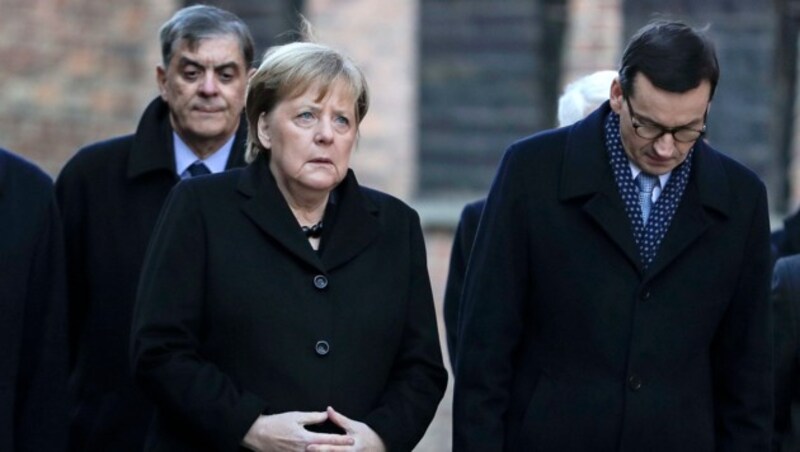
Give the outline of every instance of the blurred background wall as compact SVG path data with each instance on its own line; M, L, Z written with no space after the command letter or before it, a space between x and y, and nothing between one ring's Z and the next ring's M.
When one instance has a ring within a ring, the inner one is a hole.
M268 46L297 39L298 11L313 23L319 40L344 50L362 66L372 87L372 107L362 126L361 138L352 163L362 183L393 193L418 209L425 224L431 277L440 310L453 230L463 203L485 195L503 150L515 139L555 125L556 100L565 83L598 69L616 69L624 41L651 18L661 16L683 19L697 26L708 25L717 45L723 75L710 113L708 139L717 147L755 170L768 185L771 209L778 220L800 203L800 154L796 138L797 34L800 0L706 0L702 2L684 0L227 0L204 2L230 9L249 22L261 54ZM156 30L177 8L197 2L170 0L0 0L0 145L31 158L54 177L77 148L92 141L133 131L145 105L156 95L155 68L160 60ZM449 450L450 394L418 451Z

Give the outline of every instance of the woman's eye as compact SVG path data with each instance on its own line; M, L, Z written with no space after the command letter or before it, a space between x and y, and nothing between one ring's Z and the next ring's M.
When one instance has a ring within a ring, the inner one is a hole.
M337 129L342 130L346 130L348 129L350 125L350 119L344 116L339 116L334 119L334 123Z

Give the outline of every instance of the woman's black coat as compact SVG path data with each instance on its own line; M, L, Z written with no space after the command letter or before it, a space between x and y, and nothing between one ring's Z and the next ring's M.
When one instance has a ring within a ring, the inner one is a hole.
M359 186L351 171L336 190L326 213L321 252L316 253L307 242L262 158L246 168L180 183L171 194L150 243L138 295L132 331L132 359L136 381L157 402L158 416L148 439L148 450L235 450L258 415L294 411L322 411L330 405L350 418L364 422L380 435L389 450L410 450L416 445L432 419L446 385L447 374L443 368L422 234L417 214L397 199Z

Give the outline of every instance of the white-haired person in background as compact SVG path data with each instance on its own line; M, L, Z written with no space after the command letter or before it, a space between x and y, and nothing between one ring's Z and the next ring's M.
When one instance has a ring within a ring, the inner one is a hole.
M451 366L455 364L459 304L468 261L478 224L485 202L485 197L468 204L463 208L453 241L450 263L444 298L444 312L447 344ZM566 127L580 120L609 99L611 85L618 73L612 70L601 70L579 78L568 84L559 98L557 115L559 127Z
M582 77L570 83L565 87L564 92L560 97L558 103L558 121L559 127L564 127L572 124L582 119L598 107L609 98L610 87L618 72L613 70L601 70Z

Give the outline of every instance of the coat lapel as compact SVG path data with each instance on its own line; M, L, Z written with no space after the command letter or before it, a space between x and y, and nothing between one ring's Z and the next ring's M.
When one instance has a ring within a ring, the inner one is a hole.
M274 179L266 163L266 159L260 156L257 160L244 169L237 188L246 197L241 206L242 211L266 234L275 240L275 242L302 261L323 273L325 271L318 256L302 233L288 205L280 192Z
M311 247L299 227L288 205L280 192L264 158L260 157L244 170L237 189L246 196L241 207L244 213L264 232L290 253L321 272L326 272L344 264L354 258L379 236L380 226L377 216L378 209L372 201L364 195L351 169L336 191L337 203L334 223L324 226L329 233L323 235L324 244L321 258Z
M374 203L365 195L358 183L352 170L349 170L347 175L337 190L339 204L335 220L330 235L326 237L329 241L322 253L322 259L326 269L331 270L350 261L378 237L380 229L380 224L377 217L378 210Z
M626 257L634 267L641 268L641 260L639 252L634 239L630 223L621 200L615 198L619 197L606 192L600 192L595 195L584 204L584 210L604 231L612 241L619 247Z
M615 182L605 147L603 123L610 110L607 102L585 119L573 125L569 133L562 170L560 194L562 201L585 198L583 209L604 231L636 268L642 269L641 261L629 220ZM729 182L717 152L702 141L698 141L693 157L692 174L671 224L653 261L647 271L646 277L650 278L662 271L692 244L715 222L727 217L732 209Z
M173 141L173 131L169 119L169 106L158 96L146 108L139 123L128 159L127 174L128 179L134 179L148 173L158 171L170 173L176 183L179 179L175 171L175 157ZM247 134L247 123L244 113L240 118L240 123L236 133L229 157L226 163L226 169L245 166L245 145Z
M245 114L243 112L240 117L240 123L235 135L235 137L226 165L226 169L241 167L247 165L245 160L247 133L248 127Z
M610 110L608 101L584 120L571 126L567 139L560 182L560 199L564 202L575 200L582 203L583 210L605 233L622 252L635 268L641 268L640 257L634 239L629 219L614 179L604 140L604 121Z
M728 179L716 152L700 140L693 154L692 171L689 182L684 192L671 224L647 273L648 279L661 272L716 222L729 216L732 203ZM717 215L711 214L716 211Z
M172 129L169 122L169 106L160 98L155 98L147 107L140 120L128 158L127 169L127 178L134 179L152 172L163 172L171 175L175 182L179 181L175 171L175 160L172 135Z

